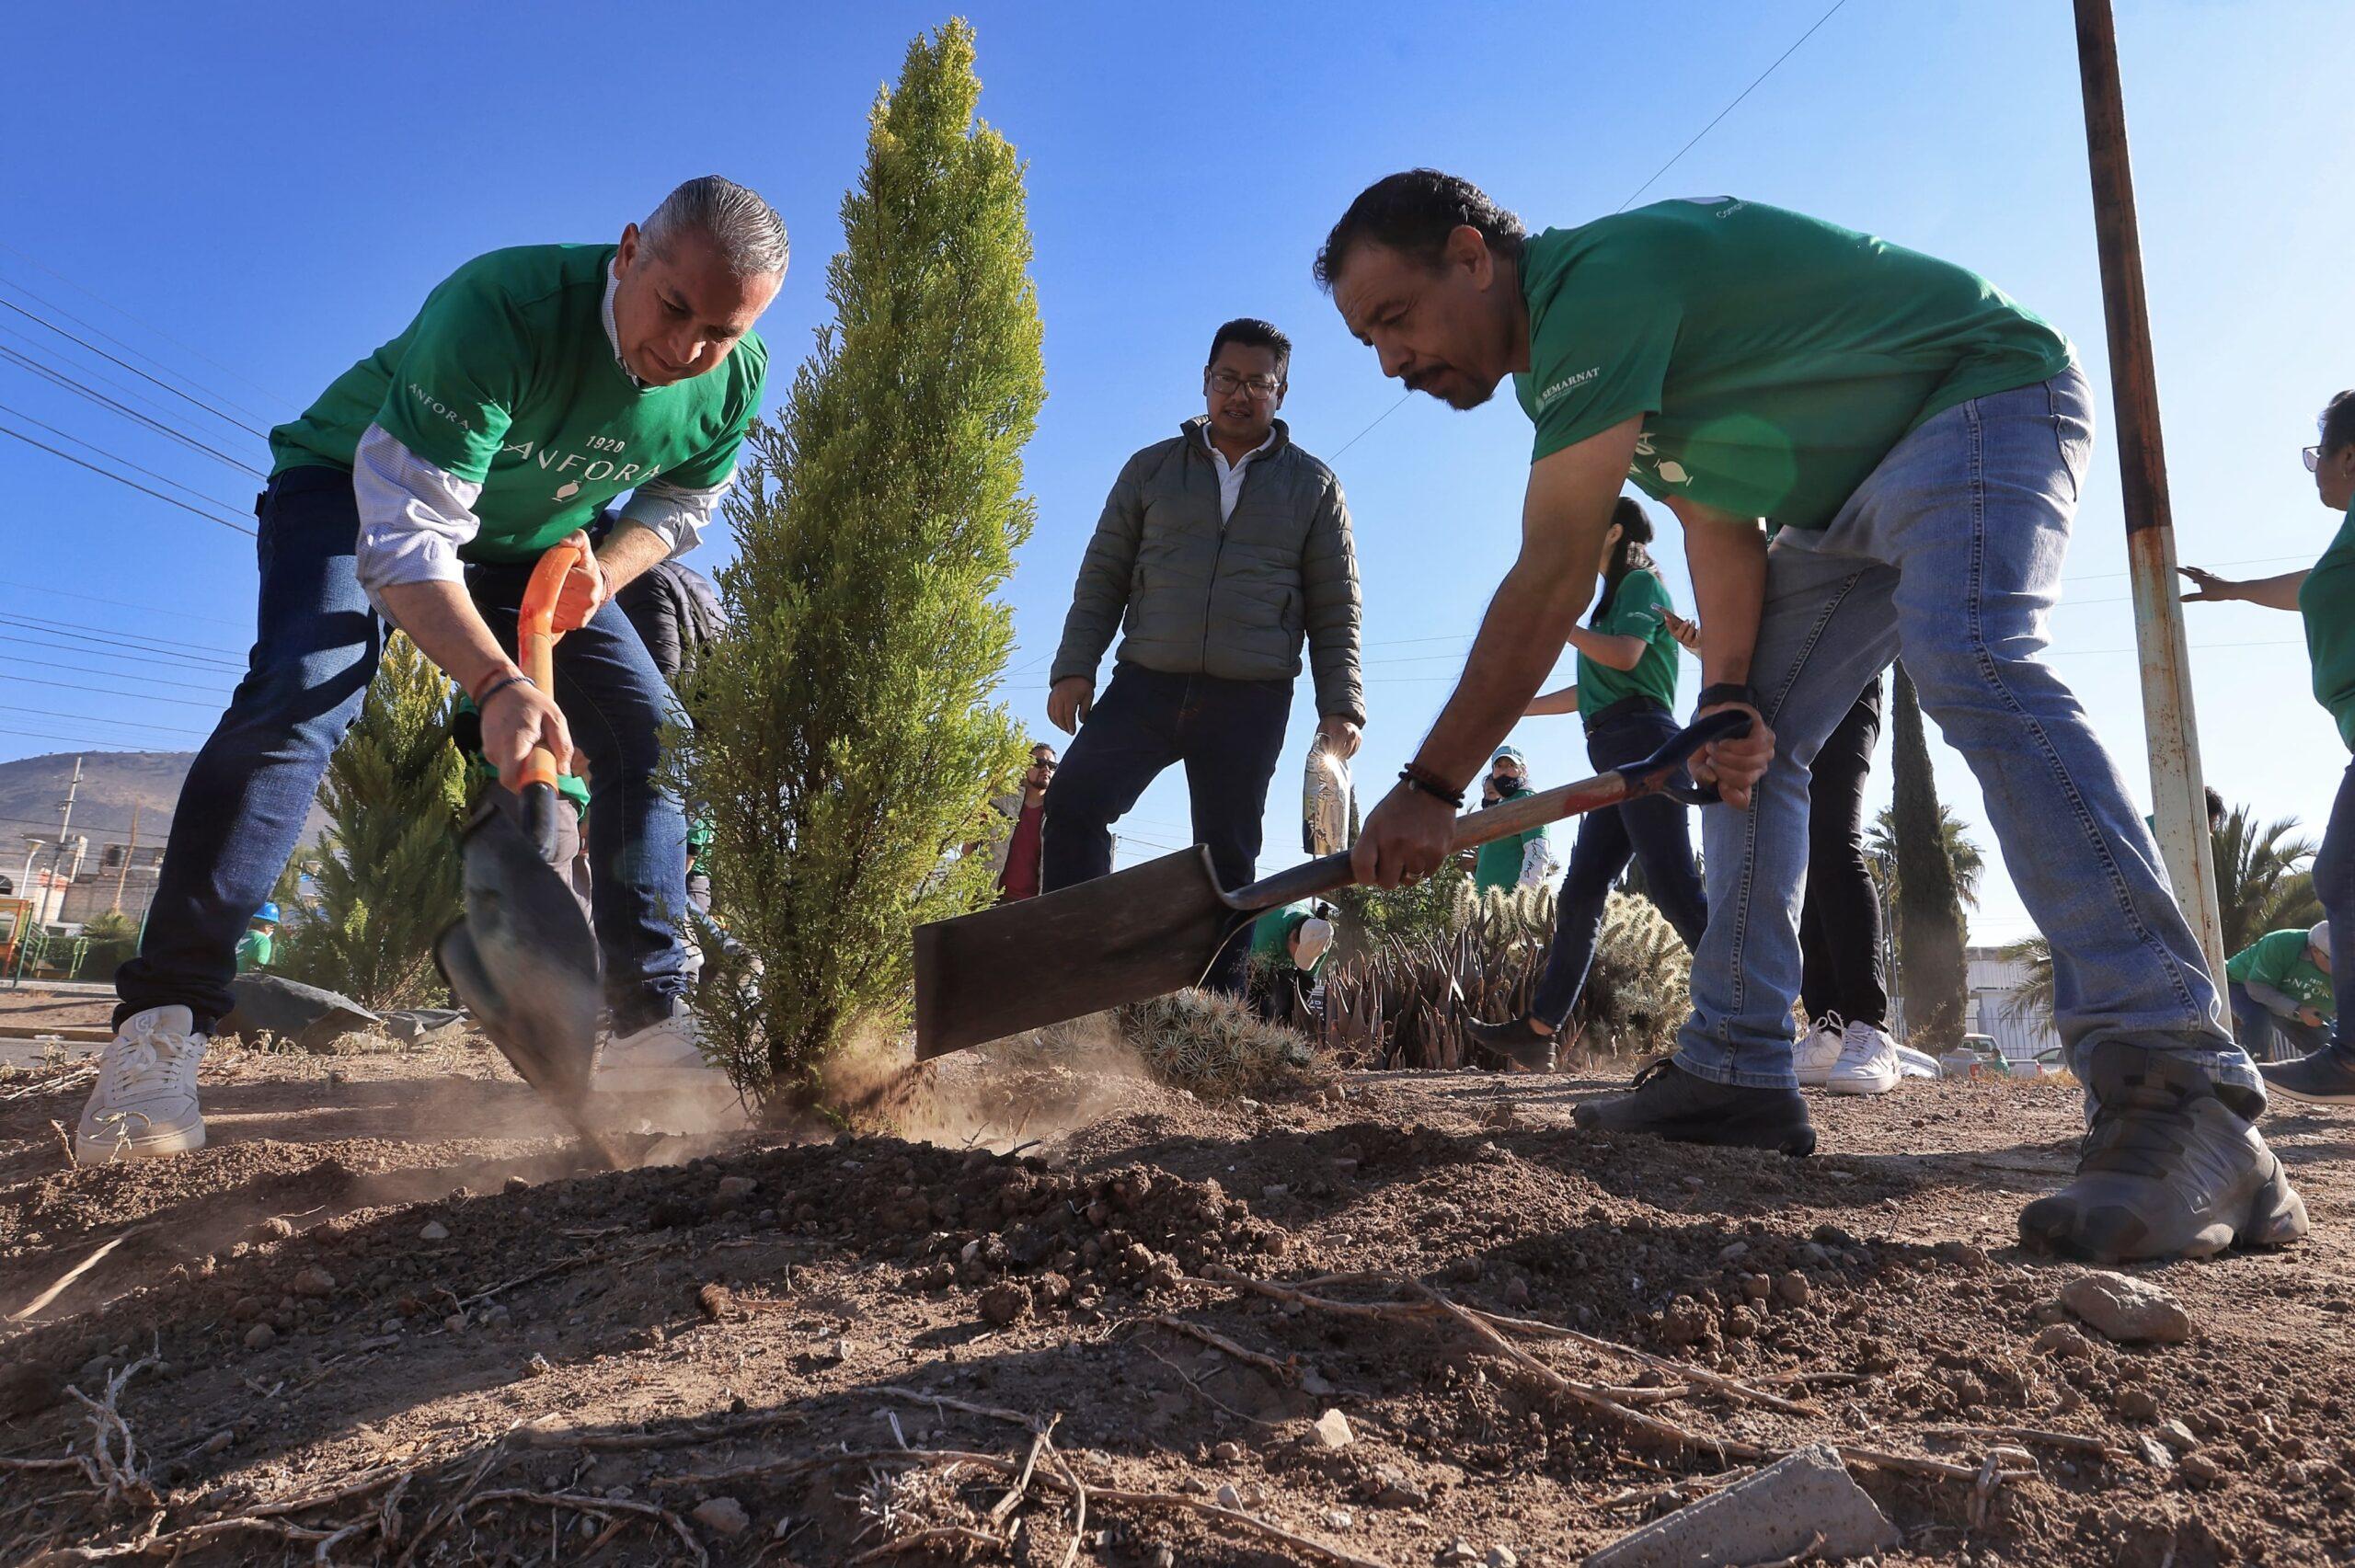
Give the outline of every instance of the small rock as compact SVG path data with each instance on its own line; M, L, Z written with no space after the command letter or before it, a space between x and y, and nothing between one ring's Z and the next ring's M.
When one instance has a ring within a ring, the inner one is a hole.
M715 1281L704 1284L697 1292L697 1306L707 1318L715 1322L730 1321L743 1314L732 1290L723 1283Z
M426 1242L438 1242L449 1239L451 1232L445 1225L436 1219L426 1223L419 1231L419 1239Z
M337 1282L325 1269L313 1265L299 1272L293 1280L292 1290L297 1296L316 1299L327 1297L336 1289Z
M281 1240L292 1237L296 1231L291 1221L281 1217L270 1217L260 1221L255 1228L254 1233L257 1239L267 1240Z
M1517 1554L1508 1546L1499 1544L1491 1547L1485 1559L1485 1568L1517 1568L1520 1561Z
M1367 1493L1372 1502L1382 1506L1423 1508L1430 1505L1429 1492L1394 1468L1381 1467L1376 1470L1367 1483Z
M535 1352L528 1359L524 1368L524 1375L535 1378L548 1375L556 1369L544 1355Z
M1504 1303L1509 1307L1522 1308L1528 1305L1532 1297L1530 1287L1524 1278L1516 1276L1507 1283L1502 1294Z
M1212 1459L1219 1463L1240 1463L1245 1454L1240 1444L1231 1441L1223 1441L1214 1446L1212 1451Z
M1717 1254L1718 1263L1730 1264L1739 1261L1747 1255L1750 1250L1749 1244L1744 1242L1736 1241L1720 1249Z
M989 1287L982 1292L979 1304L982 1316L998 1328L1009 1325L1027 1313L1032 1304L1029 1289L1011 1281L1001 1281Z
M273 1344L277 1336L276 1330L269 1323L265 1322L256 1323L247 1330L243 1341L245 1347L250 1351L259 1351L267 1348Z
M1983 1250L1971 1243L1956 1241L1949 1241L1938 1244L1935 1251L1939 1259L1970 1272L1981 1272L1989 1268L1989 1261Z
M720 1178L715 1188L715 1196L723 1200L733 1203L748 1197L754 1192L757 1184L751 1178L740 1175L732 1175ZM714 1501L731 1501L727 1499L717 1499Z
M1340 1506L1327 1509L1324 1517L1326 1525L1332 1529L1345 1531L1354 1528L1354 1515L1351 1510Z
M1752 1302L1763 1303L1768 1299L1772 1292L1772 1282L1768 1276L1761 1274L1744 1274L1739 1281L1742 1295Z
M2144 1459L2155 1469L2162 1471L2172 1470L2177 1462L2173 1451L2149 1433L2139 1434L2137 1440L2139 1448Z
M1835 1449L1821 1445L1798 1451L1745 1479L1620 1538L1586 1559L1586 1568L1675 1568L1697 1562L1749 1563L1813 1552L1833 1561L1888 1551L1900 1544L1900 1534L1869 1495L1852 1480Z
M444 1330L453 1334L462 1333L466 1326L467 1320L463 1312L449 1314L443 1321Z
M2200 1439L2181 1419L2171 1418L2158 1425L2156 1437L2177 1454L2188 1453L2198 1447Z
M1810 1299L1811 1289L1808 1276L1796 1270L1787 1270L1776 1276L1774 1283L1775 1297L1787 1306L1802 1308L1808 1305Z
M1461 1568L1480 1562L1482 1557L1467 1539L1458 1538L1446 1549L1438 1554L1436 1561L1443 1568Z
M2056 1322L2046 1327L2034 1340L2034 1348L2039 1352L2062 1359L2090 1359L2094 1353L2094 1346L2074 1326L2065 1322Z
M751 1520L744 1507L733 1497L722 1495L710 1498L698 1505L692 1510L691 1516L698 1523L722 1536L734 1537L749 1528Z
M2131 1387L2119 1395L2114 1407L2120 1417L2133 1421L2150 1421L2155 1419L2159 1407L2156 1398L2145 1388Z
M1329 1451L1347 1448L1353 1440L1353 1435L1345 1414L1336 1407L1324 1412L1313 1425L1312 1430L1315 1445Z
M2061 1291L2061 1303L2077 1317L2118 1344L2181 1344L2189 1337L2191 1325L2188 1313L2166 1291L2146 1281L2108 1271L2089 1271L2070 1281Z
M512 1174L506 1179L503 1185L503 1191L509 1194L514 1194L528 1191L532 1185L529 1180L520 1174Z
M234 1429L224 1429L213 1433L202 1446L201 1452L207 1455L216 1455L229 1448L236 1440Z
M1219 1506L1232 1510L1240 1510L1243 1506L1243 1500L1236 1487L1231 1483L1221 1484L1217 1490L1214 1500Z
M2192 1485L2205 1487L2214 1485L2223 1479L2224 1471L2215 1459L2205 1453L2196 1451L2184 1456L2180 1461L2179 1471L2186 1482Z

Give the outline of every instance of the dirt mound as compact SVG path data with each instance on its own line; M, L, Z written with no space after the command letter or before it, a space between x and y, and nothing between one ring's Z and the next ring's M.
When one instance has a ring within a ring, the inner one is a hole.
M854 1562L1566 1563L1794 1447L1828 1440L1905 1539L1890 1563L2323 1562L2355 1551L2355 1422L2338 1393L2355 1369L2342 1330L2355 1284L2335 1230L2355 1188L2341 1130L2325 1118L2280 1117L2270 1126L2322 1228L2308 1249L2142 1272L2189 1314L2187 1343L2118 1344L2058 1304L2076 1269L2034 1264L2009 1247L2016 1204L2066 1174L2076 1107L2065 1085L1920 1084L1883 1102L1819 1101L1827 1155L1808 1161L1591 1138L1568 1125L1584 1083L1447 1075L1361 1077L1289 1099L1212 1104L1127 1078L1041 1064L944 1063L929 1113L964 1130L930 1143L867 1132L796 1145L730 1134L632 1172L587 1172L500 1082L474 1058L418 1055L325 1073L299 1059L234 1063L212 1147L181 1162L67 1172L46 1121L70 1116L75 1090L0 1105L0 1309L15 1310L109 1242L125 1239L0 1343L0 1562L64 1547L135 1545L190 1562Z

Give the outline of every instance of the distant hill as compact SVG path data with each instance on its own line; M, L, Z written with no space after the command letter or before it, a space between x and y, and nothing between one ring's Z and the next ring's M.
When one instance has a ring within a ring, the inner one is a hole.
M21 865L26 834L52 839L77 754L83 761L83 779L76 795L72 825L75 833L88 835L94 854L102 843L125 841L137 806L141 843L154 843L168 830L181 785L194 757L193 751L94 751L56 753L0 763L0 874L7 874L11 861ZM315 806L303 833L308 842L325 823Z

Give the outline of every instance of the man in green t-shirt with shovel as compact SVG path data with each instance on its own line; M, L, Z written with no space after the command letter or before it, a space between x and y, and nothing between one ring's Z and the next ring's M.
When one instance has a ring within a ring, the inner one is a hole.
M1384 372L1462 409L1486 402L1508 375L1536 430L1518 559L1493 599L1458 686L1395 791L1365 820L1354 858L1360 879L1387 887L1427 874L1445 856L1456 793L1523 712L1592 593L1594 567L1622 486L1631 482L1680 518L1702 626L1700 714L1737 709L1759 720L1745 738L1704 749L1694 768L1726 801L1703 812L1709 922L1692 971L1693 1010L1673 1059L1645 1070L1629 1095L1580 1107L1580 1126L1806 1154L1816 1140L1794 1073L1792 1013L1802 978L1798 935L1811 759L1873 675L1901 654L1928 711L1980 778L2007 867L2055 956L2059 1025L2091 1104L2076 1179L2022 1212L2027 1245L2111 1262L2294 1240L2307 1230L2303 1206L2252 1122L2266 1104L2262 1080L2229 1035L2199 943L2171 896L2156 849L2076 698L2039 655L2093 435L2089 390L2062 335L1967 269L1804 216L1730 197L1665 202L1534 235L1470 182L1425 168L1385 177L1358 196L1315 263L1350 331L1378 352Z
M661 725L684 722L647 651L610 595L655 563L693 546L733 478L742 439L760 405L767 352L751 328L778 290L788 252L783 223L755 193L716 176L684 183L615 244L524 246L479 256L439 284L401 333L335 380L304 415L272 432L273 473L258 505L259 626L247 673L188 775L139 957L119 970L116 1029L76 1137L82 1159L147 1158L202 1146L196 1074L209 1030L228 1009L237 936L286 864L328 758L359 711L380 652L380 616L413 639L480 707L483 754L515 790L536 746L569 770L577 749L592 784L592 891L609 1030L599 1082L640 1089L710 1079L686 1011L680 934L686 828L679 804L656 780ZM516 663L516 612L534 563L624 496L618 523L592 556L584 548L556 604L555 690L540 690Z

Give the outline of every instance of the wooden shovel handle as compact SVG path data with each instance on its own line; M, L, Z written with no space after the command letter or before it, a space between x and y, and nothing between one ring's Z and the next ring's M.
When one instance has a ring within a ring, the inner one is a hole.
M1752 722L1745 713L1726 710L1694 721L1640 762L1458 817L1451 839L1451 854L1557 820L1647 795L1666 792L1694 804L1714 803L1715 792L1671 786L1675 776L1693 755L1707 745L1748 735ZM1316 859L1222 897L1237 911L1257 912L1327 893L1355 882L1350 851Z

